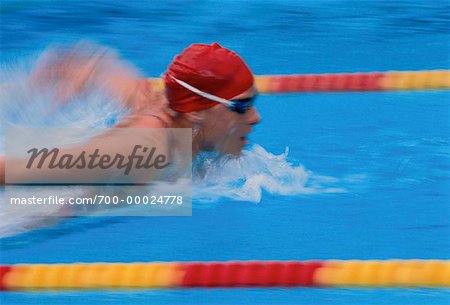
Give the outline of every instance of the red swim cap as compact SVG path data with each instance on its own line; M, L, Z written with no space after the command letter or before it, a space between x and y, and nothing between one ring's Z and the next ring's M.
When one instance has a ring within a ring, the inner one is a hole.
M253 74L243 60L237 54L232 51L222 47L217 42L210 45L204 44L192 44L180 54L176 56L163 77L165 84L166 95L169 102L169 106L174 110L182 113L201 110L213 107L218 103L202 97L180 85L172 78L168 74L204 92L226 99L232 98L248 90L254 84Z

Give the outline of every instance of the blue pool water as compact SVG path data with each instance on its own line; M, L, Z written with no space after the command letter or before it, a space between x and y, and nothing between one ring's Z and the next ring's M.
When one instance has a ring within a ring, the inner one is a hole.
M245 157L249 164L242 172L251 180L260 169L266 173L254 191L261 191L261 198L231 194L233 182L217 179L212 186L202 183L193 186L199 198L193 200L193 217L91 217L66 220L59 225L1 238L1 262L5 264L20 263L180 261L268 260L430 258L450 259L450 178L450 111L448 91L419 91L414 92L330 94L261 95L257 106L263 119L250 138L255 147L249 147ZM1 2L1 64L10 71L16 64L33 57L49 45L87 38L118 50L147 76L157 76L162 73L174 55L193 42L218 42L242 55L256 74L273 74L436 69L449 69L449 5L447 1L245 1L168 1L160 2L128 1L119 2L95 1L87 3L75 1L6 1ZM101 303L140 304L449 304L449 290L413 289L360 290L350 289L196 289L186 290L1 293L1 304L96 304ZM287 157L264 164L258 158L272 158L285 152L286 146L290 149ZM225 190L213 199L207 187ZM269 178L281 169L282 173L273 181ZM9 80L2 67L2 81Z

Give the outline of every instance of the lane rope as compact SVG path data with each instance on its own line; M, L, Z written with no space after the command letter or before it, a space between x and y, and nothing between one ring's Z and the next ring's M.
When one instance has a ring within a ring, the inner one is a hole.
M260 93L268 94L273 93L330 92L353 92L376 91L397 91L420 90L446 90L450 89L450 70L424 70L422 71L399 71L377 72L353 73L315 74L279 75L267 75L255 76L255 80L257 89ZM148 80L158 89L163 90L165 86L161 78L149 78Z
M80 290L85 289L135 289L168 288L221 287L227 288L242 287L350 287L368 288L413 287L450 288L450 260L326 260L324 261L243 261L221 262L163 262L141 263L84 263L62 264L21 264L0 266L0 289L5 290L47 290L70 289Z

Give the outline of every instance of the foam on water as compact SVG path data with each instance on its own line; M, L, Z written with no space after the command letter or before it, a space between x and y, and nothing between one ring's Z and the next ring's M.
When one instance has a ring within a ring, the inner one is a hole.
M335 192L345 192L344 189L326 186L331 182L335 182L336 178L317 175L300 165L296 165L288 160L288 148L280 155L272 154L259 145L253 145L249 150L245 150L240 158L234 158L225 156L219 157L204 156L195 162L194 169L194 198L202 202L215 201L222 197L243 201L260 202L264 192L276 195L288 195L313 194Z

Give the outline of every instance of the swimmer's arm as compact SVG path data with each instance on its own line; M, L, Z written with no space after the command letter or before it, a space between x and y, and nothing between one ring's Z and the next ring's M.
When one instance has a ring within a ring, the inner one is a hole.
M73 97L87 89L95 87L101 88L107 92L114 98L124 103L129 107L134 109L141 110L150 104L155 104L155 102L160 102L163 97L158 90L151 88L150 82L142 78L133 66L125 61L118 58L110 51L100 48L91 53L86 55L82 44L80 44L65 52L55 52L55 54L43 55L35 70L31 72L30 81L31 87L39 87L53 85L57 84L55 90L56 99L59 104L64 104L70 102Z
M47 157L40 168L36 168L34 164L32 168L27 168L27 164L31 161L25 158L8 158L8 171L6 174L5 167L6 162L3 157L0 161L0 168L3 174L0 183L5 185L6 181L5 176L8 175L8 183L52 183L65 183L78 184L83 183L87 184L110 183L116 183L118 178L123 184L124 170L115 166L105 169L99 169L99 167L88 169L78 169L74 168L70 169L50 168L51 157ZM127 157L130 156L135 145L140 145L143 147L155 147L156 149L154 156L163 155L169 157L166 139L158 133L148 135L148 131L138 133L130 129L115 128L110 130L104 134L94 138L90 141L84 144L75 147L65 148L60 148L58 154L59 159L64 155L72 155L75 159L83 153L87 156L94 154L95 150L99 151L100 155L109 155L112 159L119 154L125 156L125 162L127 162ZM147 183L158 179L158 178L164 171L153 168L149 170L140 170L131 171L127 177L127 183Z
M44 169L49 167L43 166L42 169L32 175L28 173L26 175L24 170L13 170L10 172L13 176L11 180L23 182L30 181L50 175L54 175L53 179L64 179L67 174L62 172L58 172L46 170ZM151 116L141 116L137 115L132 117L128 117L128 121L123 121L123 125L119 125L116 127L137 128L163 128L161 120ZM67 153L78 155L84 150L88 149L92 150L94 147L105 146L111 136L111 132L94 138L87 143L78 147L59 151L61 155ZM0 185L4 185L6 182L6 159L4 156L0 156ZM15 160L11 160L11 168L24 168L27 161L16 158ZM168 155L167 150L167 143L163 143L161 140L157 140L158 143L154 144L159 146L159 154ZM149 139L147 143L155 142L155 139ZM102 180L104 177L97 175L96 178ZM150 179L147 182L157 177L146 177ZM74 177L76 181L80 177ZM106 174L102 171L102 175Z
M104 65L103 60L99 55L87 59L79 60L62 59L44 64L42 64L33 71L30 77L30 85L34 88L39 88L52 85L56 83L55 90L55 96L57 103L62 104L69 103L73 97L94 86L97 86L102 88L115 98L122 101L130 101L138 90L139 80L120 68L115 68L114 74L105 77Z

